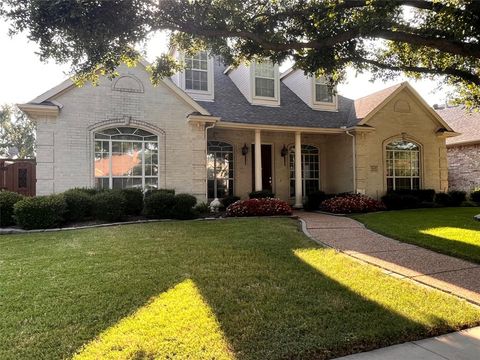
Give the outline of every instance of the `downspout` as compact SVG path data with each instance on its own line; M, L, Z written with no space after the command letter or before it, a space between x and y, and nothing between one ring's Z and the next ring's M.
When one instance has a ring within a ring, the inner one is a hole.
M352 137L352 153L353 173L353 193L357 193L356 174L356 136L353 134L348 130L345 131L345 132L348 136Z
M205 159L207 162L208 156L208 130L214 128L216 123L215 122L211 124L213 125L206 126L205 129ZM205 176L206 174L205 183L205 188L206 202L208 203L208 165L206 162L205 171Z

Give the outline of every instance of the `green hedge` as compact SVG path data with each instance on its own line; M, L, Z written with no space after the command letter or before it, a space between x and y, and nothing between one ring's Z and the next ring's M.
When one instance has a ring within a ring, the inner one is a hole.
M23 196L17 193L2 190L0 193L0 227L5 227L10 226L15 224L15 221L13 217L14 209L14 205L18 202L23 199Z
M86 192L80 189L72 189L63 193L65 200L67 208L66 210L65 219L70 222L82 221L93 216L93 209L94 205L93 196Z
M56 227L61 225L64 221L64 217L66 212L67 206L63 195L50 195L48 196L28 197L21 200L14 205L14 216L17 224L25 229L39 229Z
M172 217L176 219L180 219L184 220L188 219L192 219L196 217L195 213L194 208L198 200L194 196L187 194L179 194L174 196L174 205L172 209Z
M480 204L480 189L476 189L470 193L470 200L478 204Z
M93 197L94 207L94 214L95 218L101 220L114 222L115 221L120 221L124 219L126 215L126 211L127 201L123 193L119 190L107 190L100 192Z
M142 189L138 188L130 188L121 190L121 192L125 198L126 202L126 214L136 216L140 215L143 209L144 195Z
M148 194L145 198L144 205L144 213L147 217L152 218L162 219L171 218L172 214L172 209L175 203L175 197L172 193L159 191L153 191Z

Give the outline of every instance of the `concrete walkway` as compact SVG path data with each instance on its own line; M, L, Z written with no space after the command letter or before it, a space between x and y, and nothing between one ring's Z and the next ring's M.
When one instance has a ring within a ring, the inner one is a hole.
M433 338L396 345L368 352L351 355L345 357L337 358L337 360L434 360L476 360L480 358L480 327L470 329Z
M336 216L318 213L303 212L299 211L295 214L305 221L308 233L318 242L343 252L353 257L380 267L393 275L403 278L408 278L453 294L480 305L480 265L425 249L417 246L401 242L378 234L365 228L361 223L347 217Z
M331 247L360 260L383 268L385 272L397 277L414 280L424 284L456 295L480 305L480 265L437 253L417 246L400 242L373 232L367 229L360 223L350 218L317 213L299 212L294 213L305 222L307 232L315 240L323 245ZM339 358L345 360L474 360L480 359L480 327L470 329L437 337L392 346L372 351Z

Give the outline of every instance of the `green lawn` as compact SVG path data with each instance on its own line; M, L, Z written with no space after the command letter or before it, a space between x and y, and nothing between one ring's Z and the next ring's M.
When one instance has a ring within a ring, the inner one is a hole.
M53 233L7 236L0 236L0 359L56 359L73 357L79 359L322 359L424 337L479 324L480 309L454 297L385 275L375 268L355 261L334 251L317 247L298 230L298 223L289 219L244 219L207 222L168 222Z
M405 210L357 215L353 217L363 223L371 230L402 241L410 243L449 255L480 263L480 222L474 220L473 216L480 213L480 207L472 208L449 208Z

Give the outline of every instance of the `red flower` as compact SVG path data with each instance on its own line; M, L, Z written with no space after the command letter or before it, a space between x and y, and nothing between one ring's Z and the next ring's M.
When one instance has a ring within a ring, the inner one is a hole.
M263 198L259 199L254 199L244 200L238 201L230 205L226 210L226 216L230 217L263 216L284 215L291 215L292 211L291 207L285 202L281 200L272 198Z

